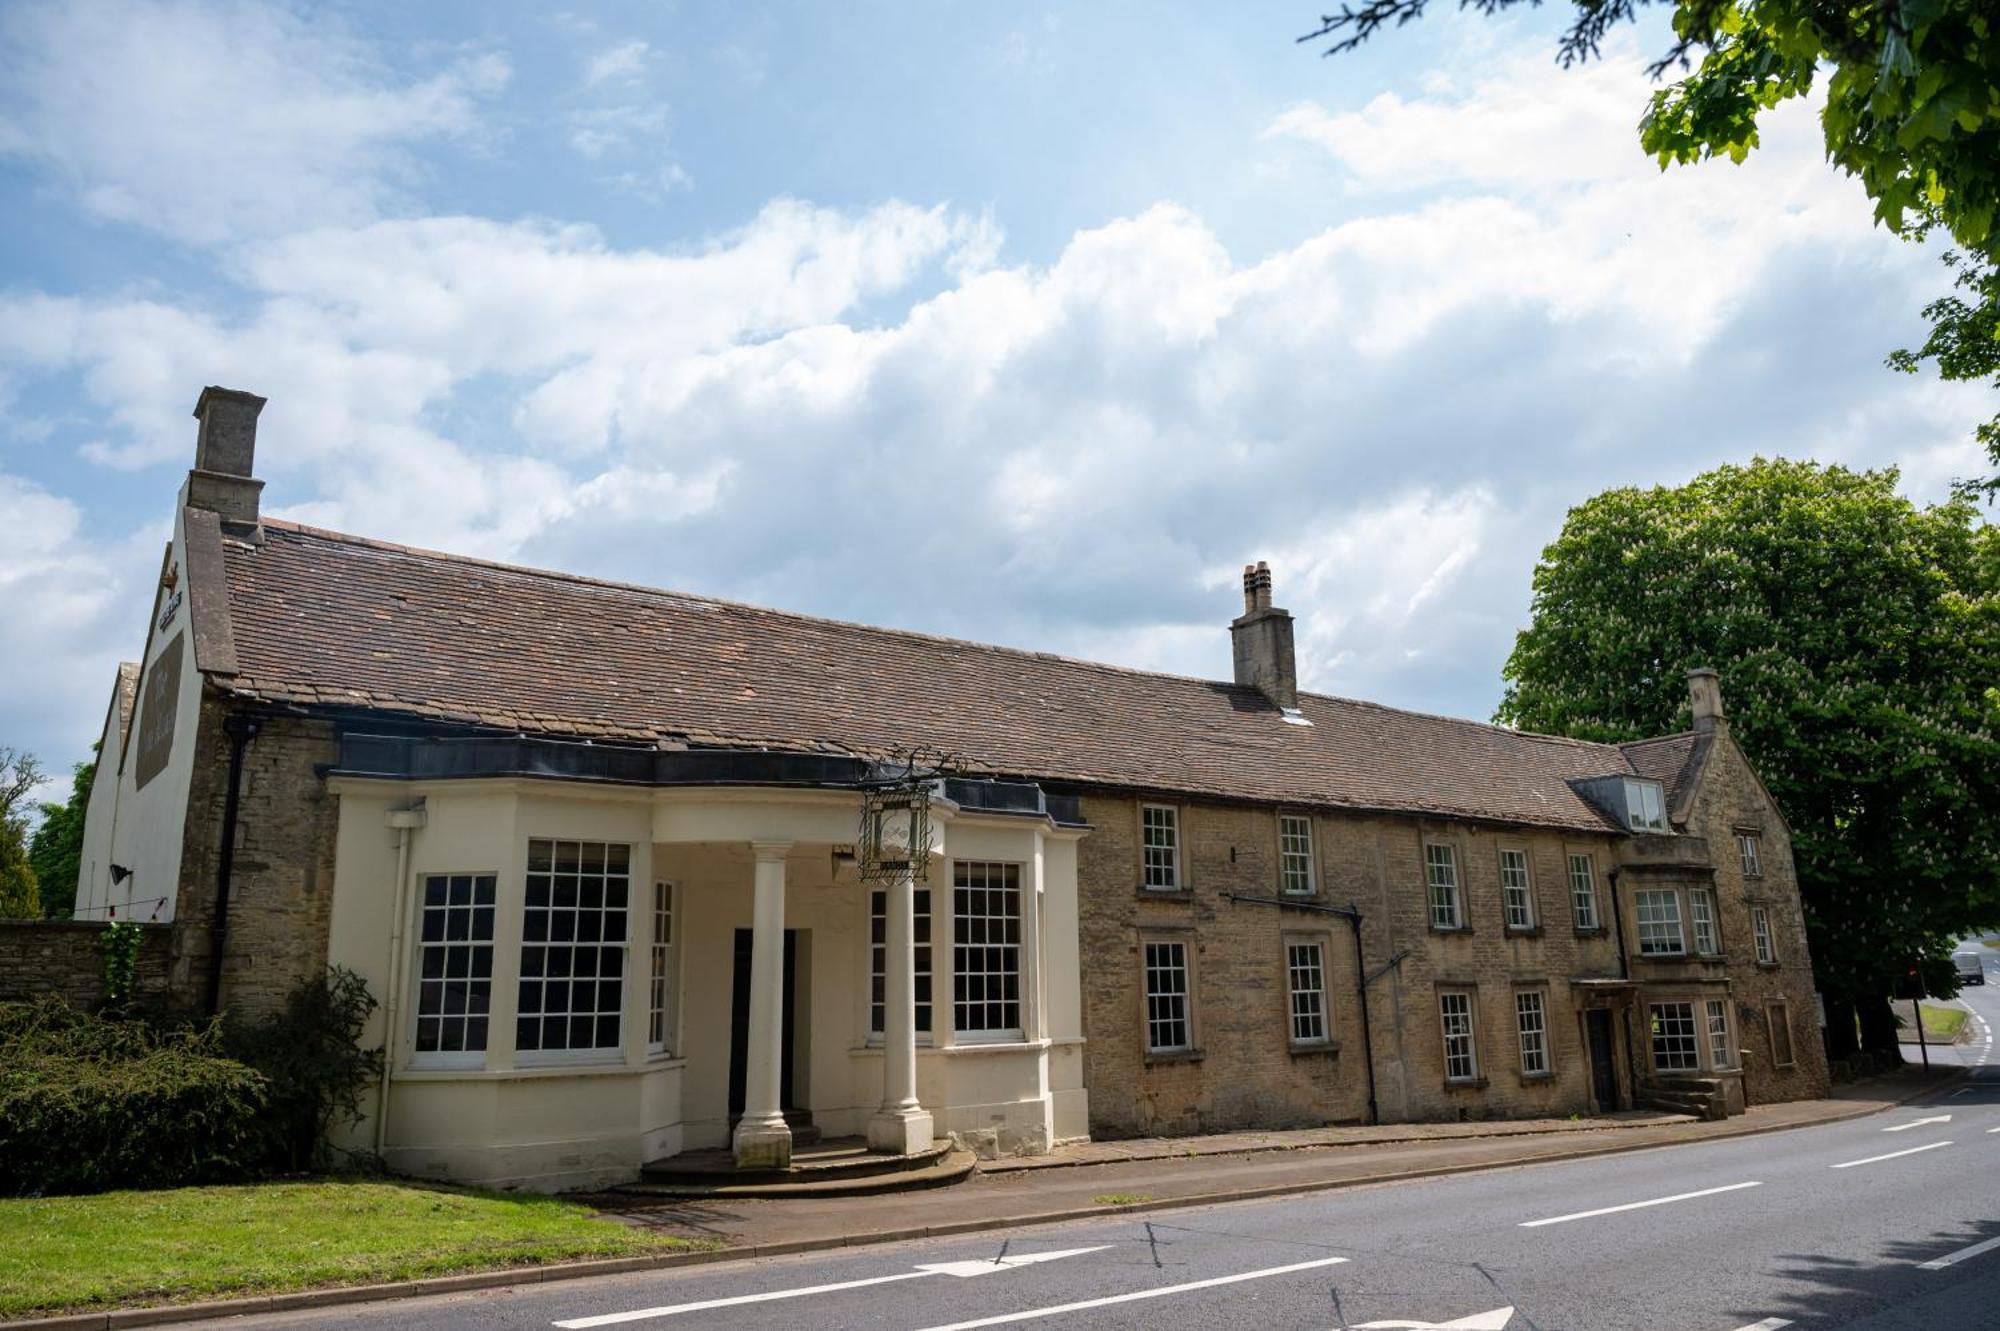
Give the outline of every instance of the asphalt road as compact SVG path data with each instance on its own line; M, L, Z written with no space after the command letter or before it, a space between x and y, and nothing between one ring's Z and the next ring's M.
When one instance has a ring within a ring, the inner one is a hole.
M1978 935L1958 943L1957 951L1973 951L1983 959L1987 979L1984 985L1961 987L1958 1000L1973 1012L1968 1041L1957 1045L1922 1049L1915 1043L1904 1044L1902 1051L1907 1062L1915 1063L1926 1057L1933 1065L2000 1066L2000 1053L1995 1050L1995 1035L2000 1032L2000 950L1985 947ZM1908 1017L1908 1003L1897 1004L1898 1012Z
M1005 1324L1047 1328L1461 1328L1465 1331L1771 1331L1778 1326L1894 1329L2000 1328L2000 1065L1905 1109L1860 1120L1757 1137L1361 1189L919 1242L230 1321L252 1327L580 1328L895 1328L919 1331Z

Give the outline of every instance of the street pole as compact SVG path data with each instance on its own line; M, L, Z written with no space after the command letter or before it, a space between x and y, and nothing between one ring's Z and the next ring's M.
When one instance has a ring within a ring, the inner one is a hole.
M1930 1066L1928 1056L1928 1048L1921 1016L1920 999L1912 998L1913 1018L1915 1022L1923 1065L1927 1070Z

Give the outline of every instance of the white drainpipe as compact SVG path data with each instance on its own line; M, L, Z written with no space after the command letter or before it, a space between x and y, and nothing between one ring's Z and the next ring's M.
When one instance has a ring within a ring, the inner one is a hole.
M374 1152L380 1158L385 1146L391 1084L399 1045L401 999L407 983L403 936L409 905L410 859L412 833L426 824L426 812L421 798L411 808L389 811L387 825L397 831L397 865L387 967L388 985L383 1004L384 1018L383 1064L374 1134Z

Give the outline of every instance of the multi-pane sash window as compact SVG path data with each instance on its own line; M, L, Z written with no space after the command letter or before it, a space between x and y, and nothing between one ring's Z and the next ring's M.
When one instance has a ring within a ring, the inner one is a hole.
M915 1031L923 1035L931 1034L933 991L931 891L918 887L914 892ZM870 1035L880 1037L885 1029L884 1012L887 966L886 890L873 890L870 897L870 954L871 970Z
M1726 1000L1706 1000L1706 1014L1710 1048L1711 1066L1716 1069L1730 1068L1734 1062L1731 1052Z
M414 1052L426 1055L477 1053L485 1050L491 999L496 876L491 874L427 875L423 881L419 943L420 952Z
M1668 830L1664 812L1663 789L1659 782L1641 779L1628 778L1625 782L1628 824L1633 830L1663 832Z
M1589 854L1571 854L1569 858L1569 872L1574 918L1574 927L1578 930L1591 930L1599 927L1593 860Z
M1655 1069L1662 1072L1699 1070L1699 1062L1696 1028L1693 1003L1685 1002L1652 1004L1650 1011L1651 1044Z
M532 838L529 842L517 1025L517 1048L524 1052L615 1050L620 1046L631 849L628 845Z
M1689 905L1695 949L1698 954L1713 955L1720 951L1715 918L1715 905L1713 892L1707 889L1694 889L1689 892Z
M648 1026L648 1049L655 1053L667 1053L672 1032L670 1011L673 946L673 886L666 882L656 882L653 886L652 919L653 927L649 953Z
M1768 1011L1770 1026L1774 1065L1778 1067L1791 1067L1795 1060L1792 1033L1789 1021L1789 1008L1787 1004L1772 1004Z
M1448 844L1426 843L1425 856L1431 928L1440 929L1456 929L1463 926L1454 848Z
M1677 892L1669 889L1638 890L1634 895L1641 954L1649 955L1674 955L1686 951L1681 925Z
M1759 835L1754 833L1738 833L1736 837L1738 845L1742 874L1746 877L1761 877L1760 840Z
M1535 923L1532 901L1528 858L1524 850L1504 849L1499 852L1499 866L1506 927L1510 929L1531 929Z
M1187 945L1182 942L1147 942L1144 947L1147 1049L1152 1053L1186 1052L1192 1048L1187 957Z
M1319 942L1295 942L1287 944L1287 967L1290 998L1291 1042L1298 1045L1325 1043L1329 1039L1328 1028L1323 947Z
M960 1037L1018 1037L1022 1030L1020 994L1021 899L1020 866L1014 863L955 861L953 898L954 1024Z
M1478 1074L1471 1000L1471 995L1464 992L1446 992L1439 995L1439 1001L1446 1079L1456 1081L1474 1080Z
M1141 805L1141 820L1143 871L1142 884L1146 889L1171 890L1180 887L1180 846L1178 834L1178 811L1173 805Z
M1520 1052L1520 1070L1524 1075L1535 1076L1546 1075L1550 1071L1544 994L1539 991L1516 992L1515 999Z
M1296 815L1279 815L1280 874L1281 890L1286 894L1307 895L1314 891L1314 863L1311 821L1309 817Z
M1762 907L1754 907L1751 912L1756 959L1759 963L1770 964L1776 961L1773 939L1769 923L1767 908Z

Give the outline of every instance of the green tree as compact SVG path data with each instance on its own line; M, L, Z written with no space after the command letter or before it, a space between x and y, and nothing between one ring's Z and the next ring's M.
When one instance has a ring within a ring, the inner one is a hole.
M1930 359L1946 379L1990 379L2000 387L2000 210L2000 13L1991 0L1885 0L1831 5L1822 0L1671 0L1674 42L1650 69L1656 79L1678 68L1684 76L1654 91L1640 124L1640 143L1664 166L1723 156L1740 163L1758 144L1758 117L1785 101L1809 95L1823 79L1822 125L1828 160L1863 183L1880 222L1909 239L1944 230L1962 250L1947 258L1961 272L1960 293L1925 309L1934 331L1921 349L1894 353L1890 363L1907 371ZM1301 41L1330 40L1328 54L1354 49L1384 26L1400 26L1423 15L1429 0L1362 0L1328 16ZM1650 0L1573 0L1576 16L1559 44L1559 62L1566 67L1595 56L1604 35ZM1978 430L1991 458L2000 466L2000 413ZM1460 0L1488 14L1539 0ZM2000 489L2000 474L1983 486Z
M41 918L42 911L36 878L27 853L27 824L24 808L28 795L43 779L43 772L34 756L0 745L0 918Z
M42 818L29 843L29 858L36 877L43 908L51 918L67 918L72 914L79 882L86 807L95 768L95 759L74 765L72 788L65 804L43 803L40 807Z
M1895 493L1897 474L1763 459L1711 471L1678 488L1611 490L1576 507L1536 568L1531 618L1508 661L1500 722L1536 730L1618 742L1687 728L1684 670L1702 664L1720 669L1734 733L1790 823L1817 980L1829 1003L1829 1046L1843 1056L1857 1008L1868 1047L1894 1053L1895 1033L1884 998L1909 959L1947 946L1962 931L2000 918L2000 530L1981 521L1969 498L1920 509Z

